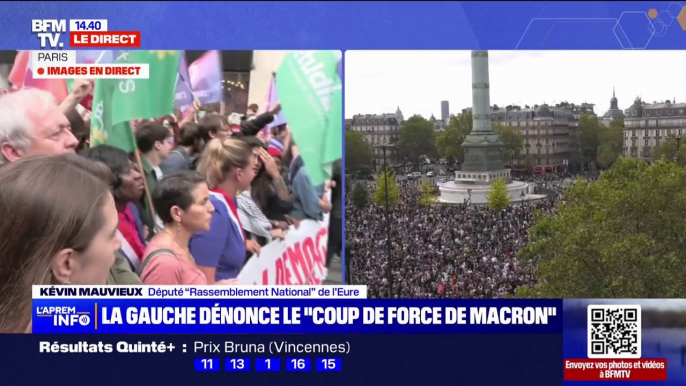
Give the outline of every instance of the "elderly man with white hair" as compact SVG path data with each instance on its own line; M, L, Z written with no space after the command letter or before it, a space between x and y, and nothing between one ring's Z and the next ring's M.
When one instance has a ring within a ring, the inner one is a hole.
M25 89L0 96L0 165L18 160L23 157L34 155L55 155L74 151L79 142L72 133L69 122L64 113L65 108L71 108L82 99L84 93L88 91L88 84L84 81L79 83L70 96L63 102L63 106L58 105L53 96L48 92L36 89Z
M75 109L80 101L92 90L92 82L85 80L77 80L69 96L58 105L51 93L37 89L24 89L8 94L0 95L0 166L16 161L24 157L36 155L57 155L65 153L74 152L78 144L77 138L72 134L69 120L65 117L65 112ZM117 254L114 264L111 268L107 280L107 284L141 284L140 280L136 274L132 272L127 259Z

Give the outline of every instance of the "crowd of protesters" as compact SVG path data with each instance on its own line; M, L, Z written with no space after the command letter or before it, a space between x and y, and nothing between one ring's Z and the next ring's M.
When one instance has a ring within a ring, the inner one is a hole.
M230 124L226 116L211 112L199 118L197 103L185 117L173 115L133 123L137 150L129 152L107 145L90 147L90 113L79 105L79 101L92 90L92 83L78 79L69 97L59 105L48 91L28 89L0 95L0 210L0 319L0 332L31 332L31 286L37 284L103 284L208 285L239 284L236 279L247 260L272 240L285 238L286 233L305 219L322 220L340 201L340 184L312 185L287 125L268 128L279 108L260 114L257 105L251 105L240 123ZM335 253L340 255L340 235L329 238L327 265ZM330 221L342 221L340 208ZM340 161L334 169L336 177L341 172Z
M534 284L534 265L517 258L518 251L527 244L528 230L533 224L535 210L553 211L565 186L576 178L570 174L556 173L531 177L548 196L539 202L517 203L501 211L494 211L483 205L420 205L421 192L418 181L397 181L400 188L400 204L389 209L388 225L384 206L370 205L360 210L350 203L346 207L346 258L351 267L353 283L368 285L369 297L420 298L496 298L512 295L518 286ZM390 249L386 242L390 232Z

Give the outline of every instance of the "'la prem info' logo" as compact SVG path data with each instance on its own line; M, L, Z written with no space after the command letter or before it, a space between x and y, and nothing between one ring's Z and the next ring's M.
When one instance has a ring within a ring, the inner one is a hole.
M87 311L77 311L75 307L36 307L36 316L39 318L51 318L53 322L53 326L88 326L91 322L91 312Z

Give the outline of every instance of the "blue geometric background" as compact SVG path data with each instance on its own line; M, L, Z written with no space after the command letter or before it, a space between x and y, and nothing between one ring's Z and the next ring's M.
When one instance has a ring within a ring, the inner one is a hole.
M656 19L651 19L648 14L648 9L638 11L630 10L621 12L618 18L533 18L515 49L558 49L562 48L609 49L647 49L653 38L663 38L671 28L673 39L685 39L686 35L676 35L685 33L679 22L673 23L683 8L680 3L673 2L662 4L658 3L650 4L650 9L654 9L658 12ZM636 4L632 2L630 9L637 9ZM617 41L614 43L610 30ZM660 4L665 8L655 8Z
M111 31L141 30L143 49L344 49L644 49L686 49L686 33L675 19L684 7L678 2L514 2L186 2L0 2L0 49L36 49L40 46L37 37L31 33L31 19L107 19ZM658 13L657 19L648 19L647 12L655 8Z

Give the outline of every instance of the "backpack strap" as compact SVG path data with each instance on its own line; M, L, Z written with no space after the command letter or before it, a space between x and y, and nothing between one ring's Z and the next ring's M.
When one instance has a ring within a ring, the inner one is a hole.
M159 249L147 255L140 267L138 271L139 276L141 275L145 267L149 264L153 257L160 254L170 254L174 256L176 256L174 252L168 249Z

